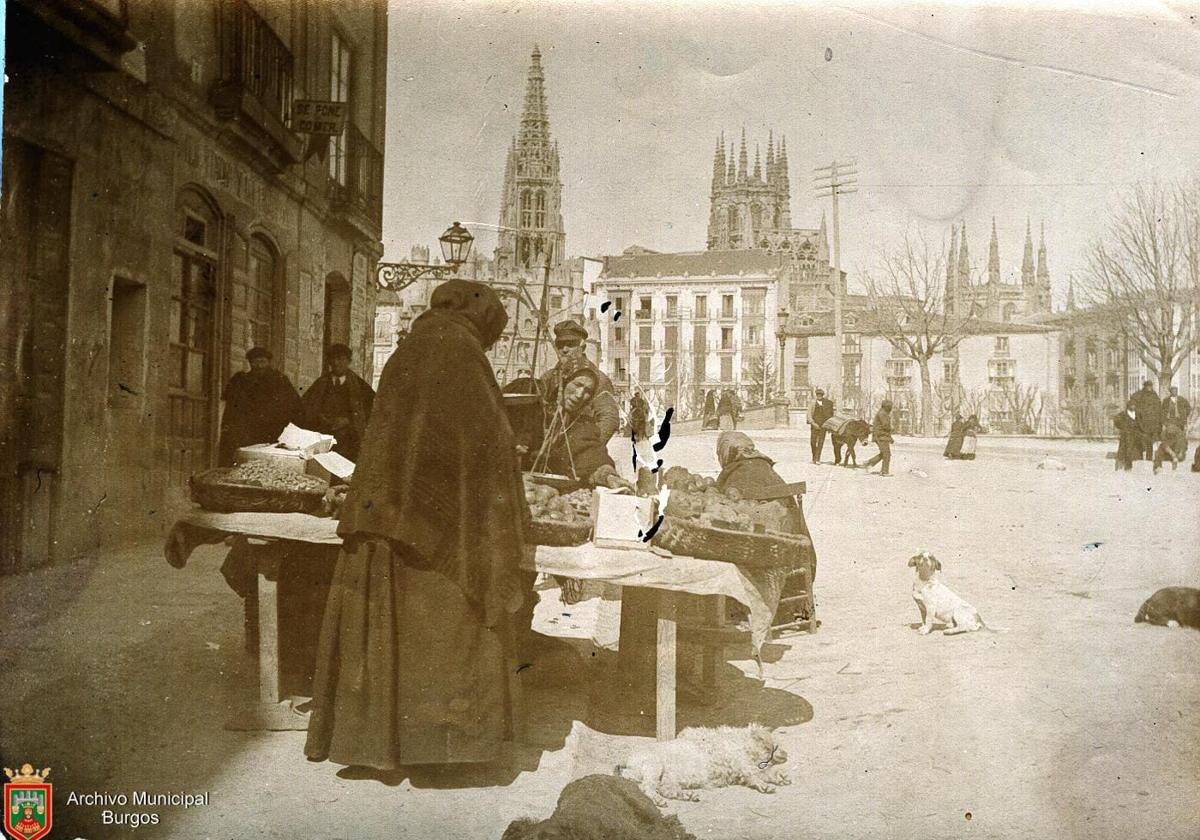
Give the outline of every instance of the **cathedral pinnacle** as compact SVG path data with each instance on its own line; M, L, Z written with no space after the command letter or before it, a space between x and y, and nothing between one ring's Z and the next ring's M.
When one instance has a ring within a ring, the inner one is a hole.
M1022 285L1029 287L1034 284L1035 276L1035 272L1033 258L1033 249L1031 231L1031 223L1027 216L1027 225L1022 266L1021 281Z
M998 240L995 217L993 215L991 238L989 246L988 271L988 283L998 287L1001 283L1001 275L998 245Z

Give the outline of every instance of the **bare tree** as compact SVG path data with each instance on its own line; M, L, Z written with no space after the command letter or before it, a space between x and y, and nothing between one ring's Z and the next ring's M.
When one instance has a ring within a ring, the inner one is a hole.
M1122 200L1109 225L1107 233L1092 244L1087 255L1088 269L1083 288L1091 302L1109 310L1127 341L1158 380L1161 393L1165 393L1187 355L1196 344L1196 325L1200 268L1200 184L1194 179L1165 186L1158 182L1134 185Z
M901 244L894 248L881 250L876 267L863 273L863 281L877 328L896 350L918 364L921 380L921 427L923 436L931 436L934 432L933 390L929 364L932 357L955 349L964 337L966 327L975 317L974 307L965 307L965 313L946 312L944 297L945 262L940 250L934 251L924 238L914 239L907 233Z
M747 396L747 401L753 405L767 405L776 392L778 387L776 366L771 353L764 349L758 349L753 352L746 364L744 386Z

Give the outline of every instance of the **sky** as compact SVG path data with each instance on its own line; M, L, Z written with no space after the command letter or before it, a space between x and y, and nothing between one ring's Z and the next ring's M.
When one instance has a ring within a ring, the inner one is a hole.
M993 216L996 220L1003 277L1019 277L1027 217L1036 237L1043 221L1056 303L1061 306L1070 273L1085 270L1087 247L1101 237L1122 191L1140 180L1186 177L1200 165L1200 8L1149 4L962 5L664 2L617 3L408 0L390 7L384 233L386 259L407 259L410 245L421 242L437 253L437 236L456 219L475 233L476 247L489 256L495 243L506 150L517 132L531 50L541 47L551 134L559 142L567 252L578 257L616 254L634 244L665 252L705 248L714 144L719 133L757 143L765 155L768 130L787 136L794 227L816 227L831 206L812 189L813 168L833 161L857 160L858 192L841 199L842 266L854 275L908 234L948 243L950 224L965 220L973 262L984 268Z

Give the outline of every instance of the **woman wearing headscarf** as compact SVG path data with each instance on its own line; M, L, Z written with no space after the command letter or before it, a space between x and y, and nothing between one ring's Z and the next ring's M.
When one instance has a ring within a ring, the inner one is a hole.
M717 418L716 401L714 395L714 391L708 390L705 394L703 407L702 424L702 428L705 430L717 428Z
M726 431L720 434L717 441L717 455L722 470L717 480L717 489L723 493L729 488L756 495L785 486L785 482L774 469L774 460L758 451L751 438L742 432ZM802 535L812 541L804 515L800 497L788 495L776 500L788 511L780 529L785 533ZM798 578L785 578L792 570L784 569L779 574L769 573L769 587L779 587L780 597L785 598L800 594L800 582ZM815 582L817 558L814 546L810 548L812 576ZM777 616L772 623L791 620L793 616ZM769 628L757 628L764 639Z
M943 453L943 457L949 459L957 459L961 453L964 435L963 431L964 423L963 419L960 413L955 411L947 443Z
M305 751L310 759L391 770L401 765L486 762L498 758L503 743L512 739L513 710L509 682L515 613L523 603L518 566L524 550L524 526L529 514L516 459L516 443L503 407L500 391L485 353L501 333L508 317L497 295L483 284L451 279L434 290L429 305L385 366L338 530L343 540L322 625L314 686L314 706Z
M619 477L606 445L607 441L587 409L599 383L595 370L590 365L582 364L562 377L562 386L552 407L542 445L534 462L534 471L567 476L589 486L628 487L628 483Z

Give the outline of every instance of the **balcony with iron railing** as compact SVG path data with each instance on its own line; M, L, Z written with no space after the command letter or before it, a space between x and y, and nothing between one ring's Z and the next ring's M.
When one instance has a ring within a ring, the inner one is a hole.
M369 222L372 229L381 226L383 169L383 155L355 125L348 123L346 127L344 153L346 157L346 166L338 172L344 175L344 183L338 178L331 179L331 204L335 210L359 215Z
M280 167L299 161L302 150L302 141L288 128L293 98L294 63L292 54L263 18L244 0L220 0L218 7L218 62L219 75L210 92L210 100L219 118L232 121L244 132L243 136Z

